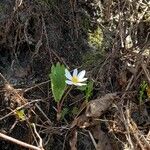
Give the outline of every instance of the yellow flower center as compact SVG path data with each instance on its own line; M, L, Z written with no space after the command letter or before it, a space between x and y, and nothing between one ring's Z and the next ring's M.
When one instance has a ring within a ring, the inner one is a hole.
M78 83L78 81L79 81L77 76L73 76L71 80L73 83Z

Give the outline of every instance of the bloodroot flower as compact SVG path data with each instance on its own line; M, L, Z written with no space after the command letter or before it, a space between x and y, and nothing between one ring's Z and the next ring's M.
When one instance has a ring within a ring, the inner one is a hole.
M73 74L71 76L71 74L66 68L65 70L65 75L67 79L65 82L69 85L73 85L80 86L86 85L87 84L82 82L84 82L88 79L86 78L84 78L86 71L84 70L78 73L78 70L76 69L73 70Z

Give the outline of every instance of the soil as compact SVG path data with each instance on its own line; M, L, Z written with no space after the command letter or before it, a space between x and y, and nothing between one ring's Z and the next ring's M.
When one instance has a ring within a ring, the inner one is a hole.
M32 125L34 122L37 133L40 135L45 150L81 150L111 150L140 149L145 150L150 148L150 75L150 54L149 43L150 39L149 32L149 22L144 20L148 15L147 8L141 20L133 22L133 26L127 18L122 19L120 24L117 20L111 21L111 15L117 16L118 11L122 11L128 15L127 11L130 7L123 1L125 8L118 2L108 2L100 1L101 5L96 1L78 1L72 0L68 1L48 0L26 0L22 1L14 0L1 0L0 3L0 133L4 134L29 144L39 146L39 139ZM86 70L88 79L94 82L93 90L88 103L86 102L84 92L74 89L71 91L63 105L68 111L63 119L58 121L56 109L57 105L52 95L49 75L51 70L51 66L59 62L71 70L77 68ZM0 150L25 150L30 149L8 140L0 136ZM103 37L100 47L90 44L96 41L97 34L90 39L94 40L89 42L89 35L94 35L100 26ZM132 31L131 36L133 39L132 47L125 47L126 36L123 30ZM95 112L89 117L86 112L91 103L95 103L98 101L94 108L90 107L90 112ZM116 93L111 103L111 98L106 96L109 93ZM21 107L24 111L23 116L16 110ZM139 10L133 10L140 14L140 7ZM148 6L143 2L144 8ZM101 9L101 6L106 9Z

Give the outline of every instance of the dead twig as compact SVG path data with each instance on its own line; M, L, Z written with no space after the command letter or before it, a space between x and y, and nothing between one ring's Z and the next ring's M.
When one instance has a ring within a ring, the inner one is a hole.
M39 139L39 146L41 150L44 150L43 146L43 142L42 139L37 131L34 123L32 125L35 133L36 135Z
M21 109L31 104L32 103L34 103L42 100L38 99L40 100L36 99L38 100L34 100L23 105L19 107L18 107L6 115L0 118L0 121L8 117L16 112L16 111Z
M97 150L97 145L95 140L91 132L89 130L88 132L90 137L95 148Z
M7 140L16 144L23 146L23 147L28 148L34 150L44 150L44 149L37 147L33 145L31 145L27 143L21 141L9 136L2 133L0 133L0 138L4 138L2 139Z

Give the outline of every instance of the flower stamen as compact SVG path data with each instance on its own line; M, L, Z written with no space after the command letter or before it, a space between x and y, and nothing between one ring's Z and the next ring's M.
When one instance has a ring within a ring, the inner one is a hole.
M71 80L73 83L78 83L79 81L77 76L73 76Z

